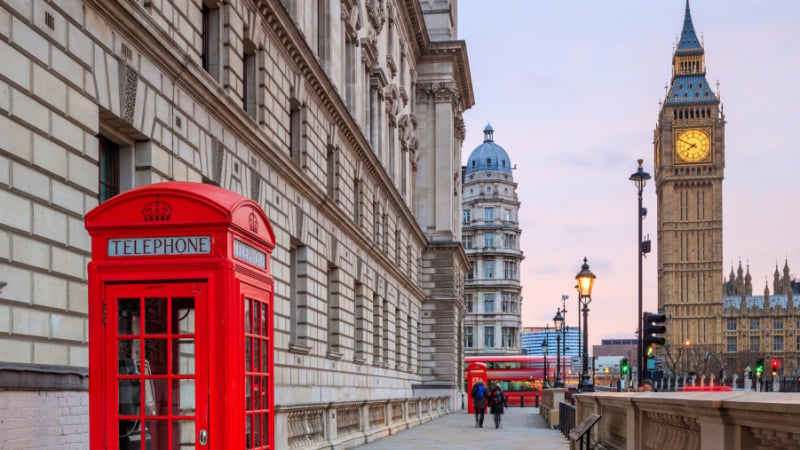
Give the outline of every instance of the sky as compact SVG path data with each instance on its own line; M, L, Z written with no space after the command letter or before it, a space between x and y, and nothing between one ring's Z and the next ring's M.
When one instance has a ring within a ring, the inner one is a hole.
M585 257L597 278L589 307L589 342L598 345L603 338L635 336L638 292L637 190L628 178L637 168L637 159L644 158L644 169L653 175L653 133L666 85L670 83L673 48L683 25L685 0L461 0L458 4L458 38L466 41L476 105L465 112L466 137L462 153L463 164L483 139L482 129L491 122L495 142L509 153L520 202L521 245L525 259L521 266L523 326L550 326L563 294L568 294L566 324L576 327L578 310L575 277ZM690 3L693 25L705 48L707 80L720 93L725 115L725 177L723 183L723 276L726 280L732 266L750 265L755 294L761 294L768 278L771 286L776 263L782 268L787 258L792 274L800 273L799 207L800 159L800 0L695 0ZM653 249L643 261L643 311L657 310L656 199L652 179L644 190L643 205L649 212L643 223L643 234L651 237Z

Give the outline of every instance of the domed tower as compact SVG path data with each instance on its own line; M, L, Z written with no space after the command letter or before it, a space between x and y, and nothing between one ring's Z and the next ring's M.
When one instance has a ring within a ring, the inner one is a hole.
M505 150L494 142L492 125L487 125L484 130L484 142L473 150L463 170L462 239L471 267L466 274L464 298L467 311L464 333L465 355L501 355L521 353L521 305L520 266L523 256L520 247L520 231L518 218L519 202L516 190L517 185L513 179L511 162Z

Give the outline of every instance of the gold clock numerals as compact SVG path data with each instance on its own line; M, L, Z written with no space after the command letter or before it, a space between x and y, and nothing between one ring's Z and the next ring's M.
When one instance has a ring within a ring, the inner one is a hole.
M710 153L711 148L709 135L705 131L698 129L690 129L680 133L677 138L676 147L676 152L679 158L684 162L695 163L704 161Z

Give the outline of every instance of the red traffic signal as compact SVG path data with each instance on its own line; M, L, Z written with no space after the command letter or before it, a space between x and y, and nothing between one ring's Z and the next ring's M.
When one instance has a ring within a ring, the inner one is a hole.
M779 366L779 362L777 359L773 359L772 362L772 370L773 372L777 372Z

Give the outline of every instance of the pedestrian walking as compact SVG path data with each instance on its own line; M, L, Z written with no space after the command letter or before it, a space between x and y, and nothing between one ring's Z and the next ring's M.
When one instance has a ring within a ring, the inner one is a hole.
M473 406L475 410L475 415L476 427L482 427L484 419L487 404L488 390L482 380L478 380L473 386L470 395L473 400Z
M504 408L509 406L502 390L498 384L494 384L492 391L489 397L488 403L490 408L490 412L494 418L495 427L499 429L502 419L502 415L504 412Z

